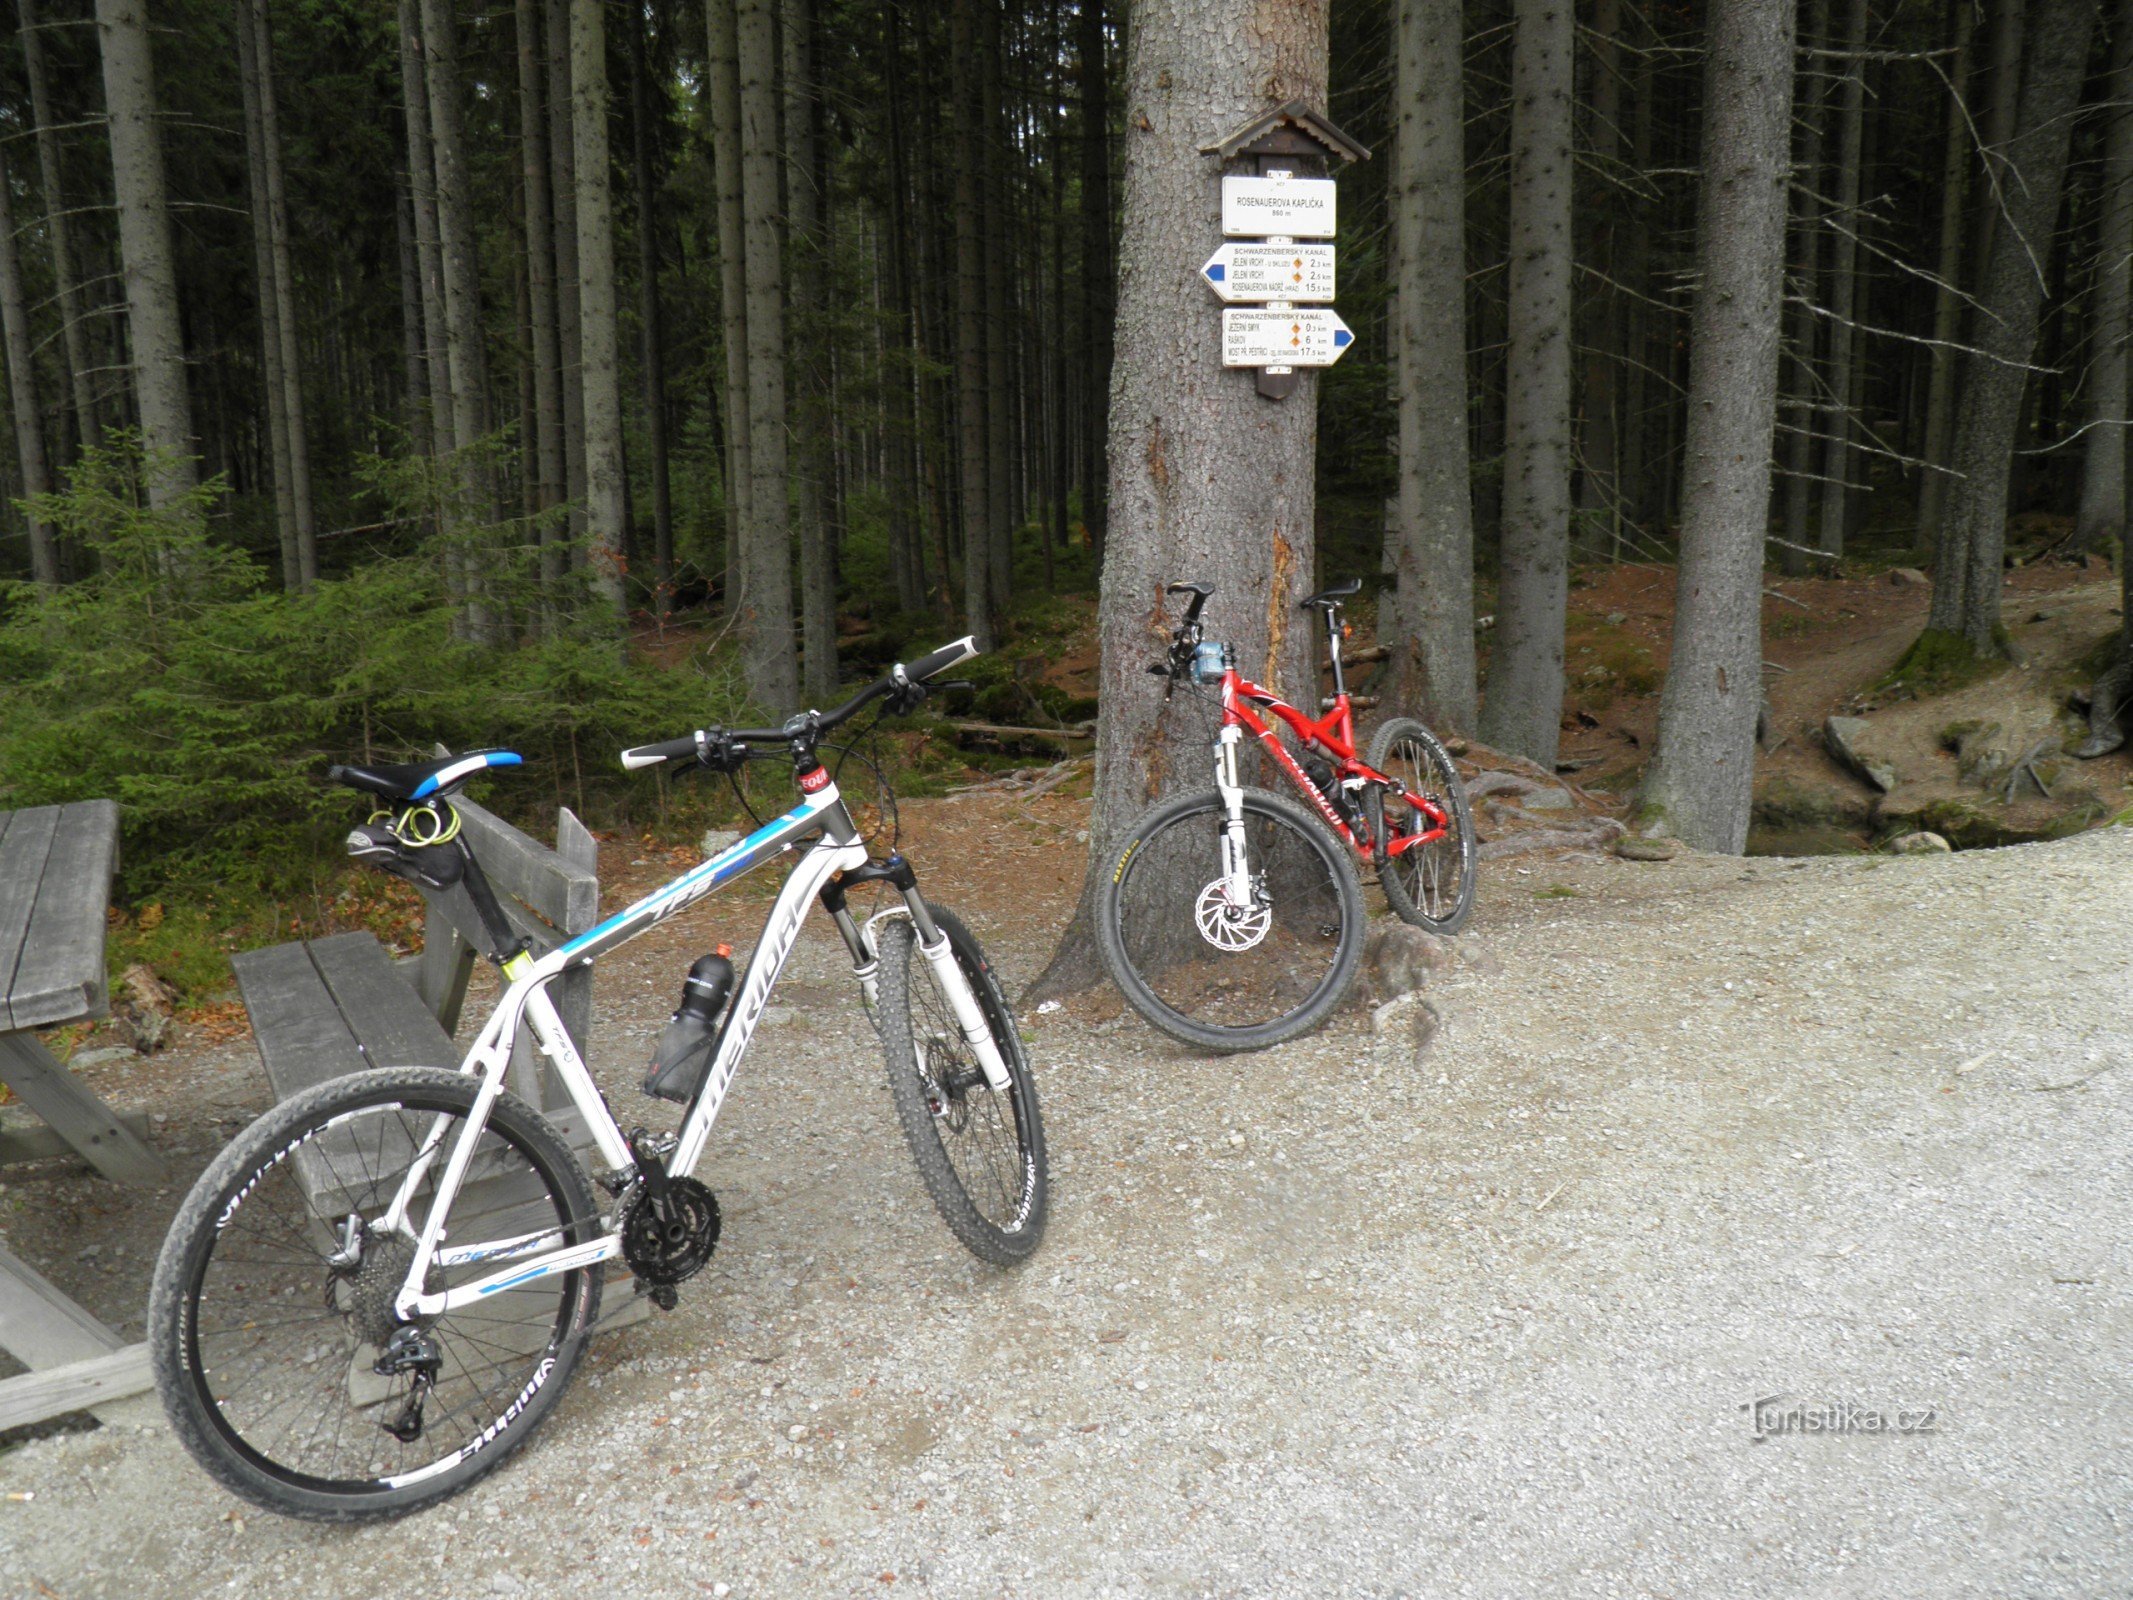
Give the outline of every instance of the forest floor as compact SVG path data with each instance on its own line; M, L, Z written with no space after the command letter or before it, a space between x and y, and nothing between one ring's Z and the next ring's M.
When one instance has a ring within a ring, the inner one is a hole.
M1319 1034L1258 1057L1197 1059L1126 1016L1028 1015L1052 1152L1052 1226L1036 1258L1005 1275L964 1257L930 1211L881 1090L879 1057L826 928L805 938L704 1163L727 1220L718 1257L670 1315L601 1335L579 1380L530 1447L467 1494L408 1523L341 1531L284 1522L233 1502L185 1460L151 1398L109 1408L103 1425L0 1452L0 1594L48 1597L601 1593L624 1596L1231 1594L2090 1596L2133 1588L2124 1374L2133 1355L2133 1184L2123 1153L2133 1105L2122 927L2133 880L2133 831L2108 827L2056 842L1938 856L1629 862L1598 854L1489 862L1461 961L1431 978L1426 1041L1352 1006ZM996 791L910 804L906 843L933 893L968 913L1012 985L1036 974L1073 903L1085 802ZM7 1245L134 1338L150 1262L180 1191L130 1193L71 1170L15 1169L0 1194ZM154 1136L184 1184L266 1097L250 1041L196 1027L165 1055L86 1069L100 1093L168 1116ZM633 1084L689 958L760 914L745 896L664 926L602 964L593 1065L626 1117L646 1109ZM654 848L614 839L602 854L616 901L673 870ZM1793 1405L1912 1425L1913 1431L1771 1433Z

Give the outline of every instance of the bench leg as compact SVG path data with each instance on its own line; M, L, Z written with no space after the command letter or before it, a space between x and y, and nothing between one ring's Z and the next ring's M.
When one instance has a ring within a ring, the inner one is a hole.
M21 1100L106 1177L119 1182L156 1186L168 1180L164 1163L123 1121L47 1051L32 1033L0 1034L0 1076Z

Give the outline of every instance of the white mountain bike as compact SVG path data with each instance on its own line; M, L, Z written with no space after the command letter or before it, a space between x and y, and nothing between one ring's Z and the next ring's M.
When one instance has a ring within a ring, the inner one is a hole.
M400 767L334 768L333 777L391 806L349 837L350 853L435 888L462 882L489 931L506 989L458 1070L394 1066L338 1078L276 1106L231 1143L193 1186L160 1253L152 1291L148 1333L158 1387L178 1437L206 1470L235 1493L278 1513L336 1522L400 1514L449 1496L495 1466L534 1431L567 1385L598 1314L605 1265L621 1258L662 1308L711 1257L720 1223L712 1191L690 1176L811 903L819 898L842 936L887 1060L892 1097L927 1189L953 1233L983 1260L1010 1265L1036 1249L1046 1218L1046 1150L1028 1058L984 954L960 920L922 897L908 861L871 859L816 745L873 701L906 713L927 695L927 681L976 653L967 638L887 675L832 713L802 712L777 730L710 730L622 753L626 768L687 761L733 773L745 759L791 759L801 795L796 807L588 932L538 955L513 933L456 825L449 794L477 772L519 762L505 751ZM785 852L798 852L729 1010L733 973L723 951L695 963L644 1087L687 1106L677 1134L623 1133L562 1024L547 986ZM558 1128L503 1084L522 1029L559 1074L602 1165L596 1184ZM849 889L883 881L902 894L861 927L846 906Z

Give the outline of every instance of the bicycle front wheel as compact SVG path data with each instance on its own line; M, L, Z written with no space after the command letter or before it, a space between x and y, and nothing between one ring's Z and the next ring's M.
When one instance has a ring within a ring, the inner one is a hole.
M1254 1051L1285 1041L1316 1027L1344 996L1355 975L1363 944L1364 910L1356 875L1338 838L1287 798L1255 788L1243 791L1244 850L1250 900L1236 904L1224 871L1222 843L1229 816L1219 789L1186 792L1151 809L1132 827L1112 875L1100 888L1096 927L1099 951L1123 995L1150 1023L1182 1041L1216 1052Z
M892 1099L923 1182L943 1219L958 1239L979 1258L1003 1267L1024 1259L1037 1248L1047 1219L1048 1181L1044 1134L1028 1057L1008 1006L978 941L955 915L928 901L928 910L949 944L956 968L970 989L1008 1073L1006 1089L993 1090L958 1020L955 1008L908 918L891 918L881 925L876 1026L884 1044Z
M178 1438L204 1469L233 1492L276 1513L322 1521L353 1521L405 1513L454 1493L496 1466L530 1435L566 1387L598 1310L601 1285L597 1266L502 1285L465 1309L407 1322L394 1309L448 1154L465 1131L480 1081L455 1071L389 1068L336 1079L278 1105L241 1134L203 1174L180 1209L157 1263L148 1318L155 1382ZM431 1292L498 1275L516 1258L597 1238L602 1224L590 1180L554 1127L508 1092L492 1104L447 1224L456 1263L431 1268ZM397 1196L406 1199L404 1228L388 1228L382 1218ZM426 1148L435 1153L408 1183Z
M1447 819L1445 831L1437 838L1391 855L1388 848L1425 821L1413 806L1374 786L1371 792L1380 881L1390 908L1404 921L1448 936L1461 930L1470 915L1475 892L1478 849L1470 805L1451 756L1423 724L1412 718L1393 718L1379 728L1370 746L1369 764L1439 808Z

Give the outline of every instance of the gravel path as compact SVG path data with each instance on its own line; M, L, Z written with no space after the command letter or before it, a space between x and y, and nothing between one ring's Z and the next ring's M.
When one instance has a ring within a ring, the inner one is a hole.
M442 1509L401 1525L328 1532L238 1510L182 1457L150 1402L115 1409L105 1427L0 1454L0 1592L50 1596L594 1593L631 1595L1090 1594L2100 1596L2133 1588L2131 1071L2124 936L2133 833L2112 830L2019 850L1912 859L1541 861L1492 868L1467 962L1435 978L1427 1047L1349 1012L1318 1037L1254 1059L1196 1060L1139 1025L1031 1018L1053 1156L1053 1228L1036 1260L1004 1276L964 1258L931 1213L895 1129L870 1035L839 993L835 949L811 935L782 999L837 1002L774 1027L740 1084L705 1165L727 1215L719 1257L672 1315L606 1337L545 1431L509 1467ZM624 1083L681 967L670 953L603 991L605 1072ZM1057 919L1045 904L973 919L1012 979L1033 976ZM1751 1400L1771 1432L1823 1405L1929 1432L1755 1435Z

